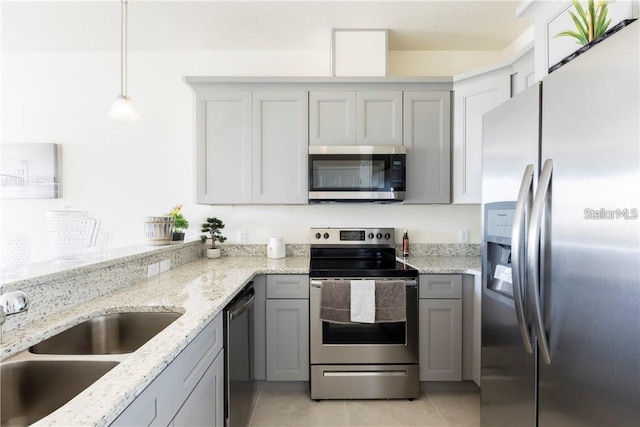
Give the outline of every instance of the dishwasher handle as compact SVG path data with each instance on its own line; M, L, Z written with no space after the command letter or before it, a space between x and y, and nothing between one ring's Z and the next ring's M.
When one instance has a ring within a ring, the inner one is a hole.
M254 305L255 297L255 292L252 287L247 293L231 305L228 309L228 317L230 321L240 316Z

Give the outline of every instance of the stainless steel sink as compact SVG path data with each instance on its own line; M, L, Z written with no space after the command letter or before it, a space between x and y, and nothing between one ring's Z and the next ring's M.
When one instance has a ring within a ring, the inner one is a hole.
M101 354L121 354L134 352L148 341L181 316L181 313L169 312L129 312L104 315L92 318L70 328L30 348L30 353L38 354L96 355Z
M25 426L31 424L48 415L59 408L92 384L119 363L114 361L60 360L21 360L13 362L3 362L0 366L1 392L1 417L0 426Z

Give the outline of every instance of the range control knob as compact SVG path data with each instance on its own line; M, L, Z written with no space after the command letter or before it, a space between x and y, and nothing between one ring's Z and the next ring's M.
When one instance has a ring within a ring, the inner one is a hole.
M318 239L319 239L323 236L320 235L322 234L318 232L318 233L315 234L315 238Z
M374 234L373 233L369 233L367 237L368 237L368 239L372 240L374 238Z
M325 238L323 239L328 239L330 237L329 233L325 232L323 236Z
M382 234L381 233L377 233L376 236L377 239L381 239L382 238Z
M389 240L391 236L390 233L385 233L384 238L387 240Z

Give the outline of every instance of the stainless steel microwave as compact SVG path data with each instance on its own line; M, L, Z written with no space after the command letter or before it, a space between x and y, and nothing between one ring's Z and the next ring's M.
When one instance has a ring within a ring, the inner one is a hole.
M401 202L405 199L406 181L406 151L404 147L392 146L309 146L309 203L338 202L377 202L382 203Z

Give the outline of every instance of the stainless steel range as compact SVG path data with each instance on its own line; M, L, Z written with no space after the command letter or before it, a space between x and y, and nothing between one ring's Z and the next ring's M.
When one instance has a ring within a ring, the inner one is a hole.
M419 391L418 338L418 300L417 289L418 271L396 260L394 228L351 228L347 229L327 228L312 228L310 267L310 331L311 399L358 399L417 398ZM366 281L375 281L375 321L371 323L355 322L349 319L350 289ZM384 307L385 299L402 302L399 313L397 307ZM333 304L338 307L330 307L328 312L327 306ZM335 318L326 319L337 313Z

